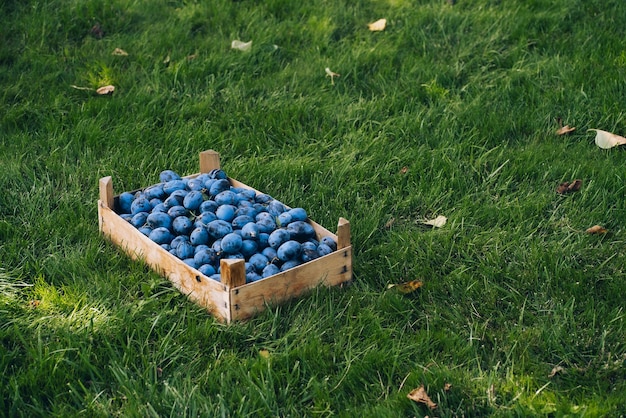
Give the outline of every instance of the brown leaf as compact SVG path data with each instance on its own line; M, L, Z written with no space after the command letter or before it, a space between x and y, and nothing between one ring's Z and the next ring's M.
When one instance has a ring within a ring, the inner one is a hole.
M368 24L368 29L371 31L382 31L385 29L387 21L385 18L383 18Z
M448 392L449 391L451 390L452 386L453 385L449 383L445 383L444 386L444 391Z
M408 398L416 402L425 404L432 410L436 408L437 404L432 401L428 395L423 385L420 386L420 387L413 390L407 395Z
M98 39L101 39L104 35L104 33L100 25L101 24L96 23L91 29L90 31L91 35Z
M609 231L608 230L599 225L594 225L586 230L586 233L590 234L594 234L598 235L605 234Z
M41 302L40 300L33 300L29 301L29 306L33 308L35 308L39 306Z
M575 127L571 127L568 125L567 125L560 127L556 132L556 133L558 136L568 134L576 130L576 128Z
M128 53L122 49L120 48L115 48L113 52L112 51L112 55L119 56L128 56Z
M408 168L409 167L405 166L400 170L400 174L404 174L403 175L407 173L408 172Z
M115 91L115 87L112 85L106 85L108 86L103 86L97 89L96 92L97 94L102 95L107 95L111 94Z
M552 378L557 374L566 372L565 371L565 370L562 366L558 366L558 365L554 367L548 376L548 378Z
M407 282L398 284L389 284L387 288L389 289L394 288L399 292L403 294L407 294L411 293L415 291L423 286L423 282L419 280L415 280Z
M395 223L395 219L393 216L392 218L388 220L385 224L385 228L388 229L390 229Z
M582 181L583 180L577 179L571 182L564 182L560 184L557 188L557 193L562 194L564 194L579 191L582 185Z

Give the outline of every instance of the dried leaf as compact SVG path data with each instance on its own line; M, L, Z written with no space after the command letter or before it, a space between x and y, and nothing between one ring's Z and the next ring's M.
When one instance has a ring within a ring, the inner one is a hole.
M90 31L91 35L98 39L101 39L104 35L104 33L100 25L101 24L96 23L91 29Z
M96 92L97 94L102 95L108 95L113 93L115 89L116 88L112 85L106 85L108 86L103 86L97 89Z
M29 300L29 305L31 308L35 308L39 306L41 302L40 300L31 300L30 302Z
M565 370L562 366L558 366L558 365L554 367L548 376L548 378L552 378L557 374L566 372L565 371Z
M382 31L385 29L387 21L385 18L383 18L368 24L368 27L370 31Z
M408 172L408 168L409 167L405 166L400 170L400 174L404 174L403 175L407 173Z
M395 223L395 221L396 221L394 217L392 217L385 223L385 227L386 229L390 229Z
M448 392L449 391L451 390L452 386L453 385L449 383L445 383L444 386L444 391Z
M325 68L326 75L330 77L331 79L331 84L334 84L334 77L340 77L340 74L334 72L328 67Z
M437 404L432 401L428 395L423 385L411 391L407 396L410 399L416 402L425 404L432 410L436 408Z
M120 48L115 48L113 52L112 51L112 55L119 56L128 56L128 53L122 49Z
M571 127L568 125L566 125L561 127L556 131L557 136L558 135L563 135L568 134L576 130L576 128L575 127Z
M595 129L589 129L589 131L595 131L596 133L595 142L597 146L603 149L608 149L620 145L626 144L626 138L606 131Z
M423 282L419 280L413 280L413 281L397 284L389 284L387 288L389 289L394 288L399 292L403 294L407 294L411 293L415 291L423 286Z
M423 221L422 224L437 228L441 228L445 225L447 221L447 217L443 216L444 215L439 215L434 219Z
M191 61L197 58L197 54L190 54L192 55L188 55L187 58L188 61Z
M586 233L590 234L594 234L598 235L605 234L609 231L603 227L599 225L594 225L586 230Z
M577 179L571 182L564 182L560 184L557 188L557 193L562 194L564 194L579 191L582 185L582 181L583 180Z
M236 49L242 51L250 51L252 46L252 40L247 42L245 42L238 40L233 40L231 44L231 49Z
M260 357L267 359L270 357L270 352L268 350L264 349L262 350L260 350L259 353Z

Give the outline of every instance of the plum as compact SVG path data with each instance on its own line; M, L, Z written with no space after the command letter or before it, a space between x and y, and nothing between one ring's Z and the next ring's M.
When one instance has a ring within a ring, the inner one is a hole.
M294 209L290 209L287 213L289 213L291 217L292 221L306 221L308 217L307 214L306 210L302 208L292 208Z
M183 206L190 211L194 211L198 210L204 199L202 192L194 190L192 190L185 196L183 202Z
M118 202L120 213L128 214L131 213L131 205L135 198L134 194L133 194L129 192L124 192L119 195Z
M321 257L329 254L333 252L333 250L326 244L322 243L321 242L317 248L318 255Z
M256 241L252 240L242 240L242 243L240 251L244 256L247 259L258 252L258 244Z
M170 229L172 225L173 218L166 213L153 210L147 217L146 222L154 228L160 227L164 227Z
M219 169L212 169L208 174L210 178L215 179L227 179L227 175L226 174L223 170Z
M268 245L275 249L277 249L284 243L291 239L291 234L285 229L276 229L269 235L268 240Z
M167 196L164 190L164 186L163 182L158 184L147 187L143 192L148 199L158 198L159 199L163 199Z
M264 255L260 253L257 253L252 255L249 259L249 263L253 265L257 272L262 272L265 267L269 264L269 259Z
M178 217L183 216L187 217L189 215L189 211L183 206L179 205L171 207L168 211L167 214L173 218L177 218Z
M164 170L159 174L159 178L161 182L166 182L174 180L180 180L181 176L176 173L175 171L171 170L167 169L169 170Z
M277 250L277 257L282 261L286 261L293 260L297 259L300 255L301 251L302 251L300 243L294 240L289 240L282 244Z
M292 240L296 240L300 242L303 242L311 238L315 237L315 231L313 227L309 223L302 221L294 221L287 226L287 230L290 234Z
M280 268L277 266L273 264L268 264L263 270L261 275L264 278L280 273Z
M293 260L289 260L282 264L282 265L280 268L281 271L285 271L295 267L301 264L301 262L300 261L296 259L291 259Z
M183 260L194 257L194 246L188 241L182 241L175 249L177 257Z
M164 227L159 227L152 230L148 236L151 240L158 244L167 244L172 241L174 237L170 231Z
M236 207L232 205L226 204L224 205L220 205L215 212L218 219L230 222L235 218L235 215Z
M140 212L151 212L152 208L149 199L144 196L146 195L141 195L133 200L131 204L131 208L130 213L134 215Z
M336 251L337 249L337 244L333 237L329 236L325 236L321 239L320 243L326 244L326 245L330 247L332 251Z
M207 225L207 229L209 233L213 238L217 239L222 238L226 235L233 232L232 225L228 222L219 219L209 222Z
M241 229L247 224L251 223L256 225L253 218L247 215L242 215L235 217L231 222L231 223L234 229Z
M237 234L233 233L229 233L222 238L221 247L222 251L228 254L233 254L237 253L241 250L243 242L242 238Z
M194 228L189 235L190 242L194 245L205 245L209 243L209 238L210 238L209 234L207 230L204 226Z
M207 200L203 201L198 210L202 213L208 212L213 213L216 211L219 205L213 200Z
M132 216L130 223L136 228L140 228L146 224L146 219L148 218L149 214L148 212L138 212Z
M203 264L198 267L198 269L204 276L210 277L215 274L216 274L216 270L213 265L209 264Z
M172 229L175 234L180 235L189 235L193 229L193 224L191 220L186 216L177 216L172 222Z
M225 190L215 195L214 200L218 205L236 205L238 202L237 195L233 192L229 190Z
M248 222L250 223L247 223L241 228L242 238L247 239L258 239L259 235L259 229L257 224L253 222ZM234 225L234 220L233 223Z
M230 182L226 179L220 179L213 181L208 191L210 195L214 197L215 196L222 192L230 189Z
M186 188L186 184L183 180L179 179L175 180L172 180L168 181L163 184L163 190L165 194L169 195L176 190L183 190Z

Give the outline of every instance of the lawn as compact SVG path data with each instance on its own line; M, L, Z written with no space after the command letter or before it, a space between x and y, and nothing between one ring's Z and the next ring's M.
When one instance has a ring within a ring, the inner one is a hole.
M28 417L295 416L385 417L416 416L624 416L626 412L626 226L626 154L622 148L600 149L594 142L595 128L626 136L626 3L619 0L428 0L348 1L24 0L5 0L0 6L0 415ZM133 261L98 233L98 179L111 174L117 193L157 183L161 171L169 168L183 175L197 173L199 151L218 150L226 173L292 206L305 207L313 220L334 231L340 216L350 220L354 253L353 283L348 288L318 288L306 296L269 309L248 321L222 325L139 261ZM407 394L422 386L436 407L407 398ZM407 295L389 286L415 280L424 284ZM559 184L581 179L578 191L557 193ZM232 40L253 41L249 52L231 48ZM383 17L388 21L383 31L370 31L367 25ZM422 222L445 215L445 226L430 228ZM115 85L113 94L98 95L96 88ZM568 134L556 135L562 124L577 128ZM585 232L598 224L604 233Z

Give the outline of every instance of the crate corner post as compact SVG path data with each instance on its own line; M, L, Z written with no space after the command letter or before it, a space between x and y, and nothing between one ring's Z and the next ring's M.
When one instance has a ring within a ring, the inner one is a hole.
M200 173L209 173L212 169L221 169L220 162L220 157L219 153L213 150L208 150L200 152L199 157Z

